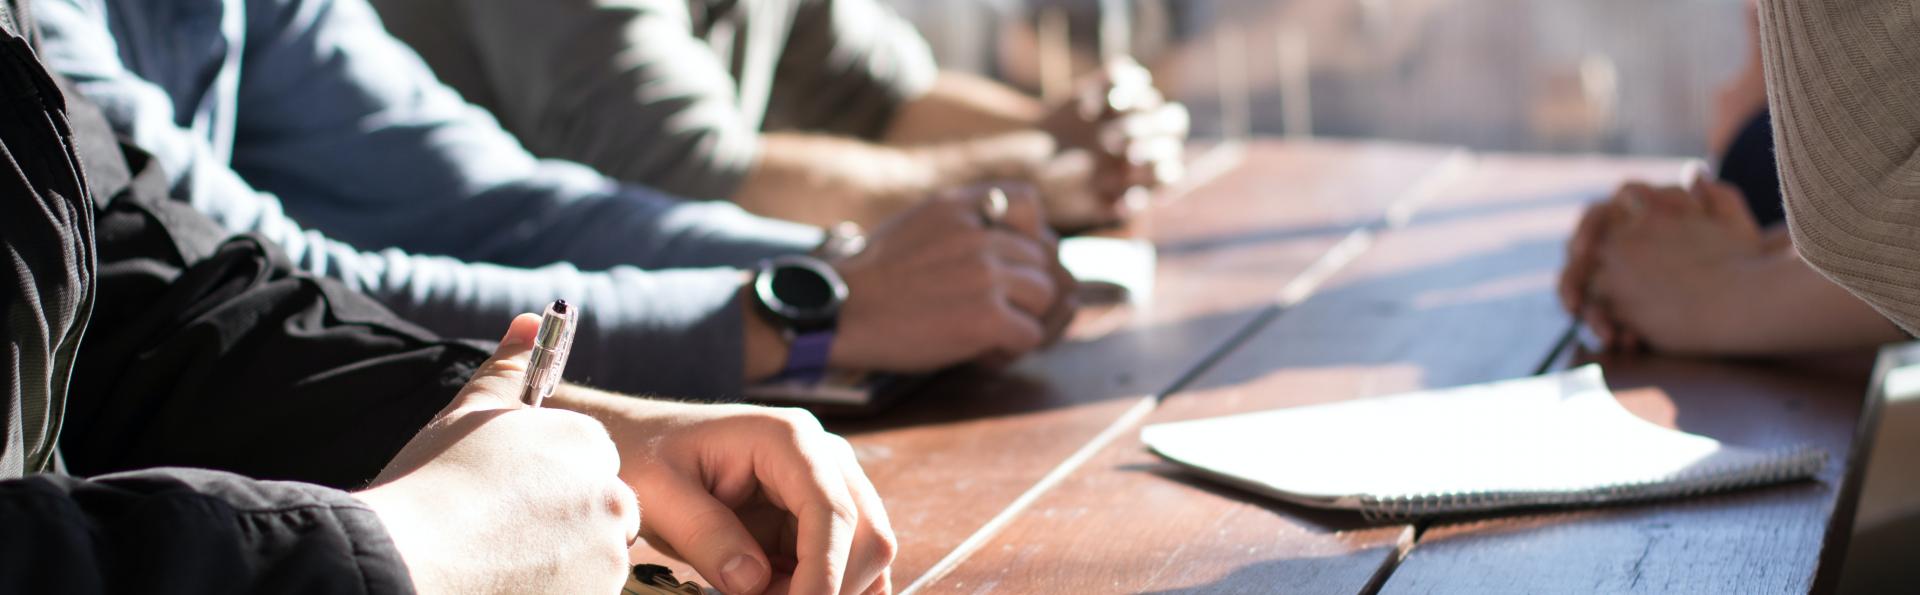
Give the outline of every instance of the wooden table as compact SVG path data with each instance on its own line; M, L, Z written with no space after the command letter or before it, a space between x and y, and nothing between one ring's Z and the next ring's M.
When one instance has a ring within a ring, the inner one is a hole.
M1592 157L1475 155L1456 149L1374 143L1258 141L1214 150L1211 175L1153 208L1131 230L1160 247L1159 287L1150 305L1095 308L1077 320L1066 342L1002 372L958 370L879 417L827 424L850 439L886 502L902 547L894 571L897 589L918 593L1291 592L1307 593L1380 592L1800 591L1829 586L1851 519L1861 430L1872 414L1863 407L1870 355L1813 362L1733 363L1647 359L1604 361L1610 381L1630 410L1654 422L1753 447L1811 442L1835 455L1817 481L1687 501L1417 524L1370 524L1357 516L1273 502L1189 478L1144 451L1137 430L1143 425L1523 376L1571 364L1584 356L1562 347L1570 324L1550 293L1578 209L1627 178L1677 181L1681 162Z

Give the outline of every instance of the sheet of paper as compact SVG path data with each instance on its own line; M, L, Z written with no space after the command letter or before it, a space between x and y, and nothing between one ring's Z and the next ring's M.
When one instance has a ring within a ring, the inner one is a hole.
M1621 407L1605 386L1599 366L1591 365L1555 374L1467 387L1144 427L1142 438L1156 453L1214 477L1276 497L1313 505L1357 508L1367 498L1401 498L1451 494L1584 494L1594 501L1609 500L1617 487L1727 479L1729 474L1772 472L1781 464L1804 465L1807 461L1723 445L1710 438L1667 429L1639 419Z

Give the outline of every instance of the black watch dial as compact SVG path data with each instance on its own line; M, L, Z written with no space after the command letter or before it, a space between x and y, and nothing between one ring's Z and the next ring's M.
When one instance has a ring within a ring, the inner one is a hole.
M793 330L807 331L830 327L835 323L840 305L846 300L847 288L836 272L829 265L815 258L800 256L784 256L770 260L762 266L755 281L755 290L761 304L767 312Z

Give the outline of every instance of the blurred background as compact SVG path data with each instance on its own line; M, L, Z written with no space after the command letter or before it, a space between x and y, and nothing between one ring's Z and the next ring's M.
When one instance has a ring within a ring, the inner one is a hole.
M1001 79L1042 95L1059 93L1075 75L1090 70L1102 55L1127 52L1154 70L1157 83L1192 109L1196 138L1234 138L1244 134L1392 139L1454 145L1489 151L1589 152L1703 156L1716 89L1745 66L1750 44L1743 0L889 0L922 29L943 65Z

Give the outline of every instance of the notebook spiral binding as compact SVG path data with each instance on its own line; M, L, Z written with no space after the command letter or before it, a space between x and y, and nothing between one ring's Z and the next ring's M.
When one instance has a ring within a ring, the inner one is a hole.
M1542 492L1508 491L1467 493L1457 492L1383 496L1369 495L1360 497L1359 508L1363 518L1371 522L1400 521L1436 515L1481 512L1506 508L1566 506L1639 501L1693 496L1751 486L1765 485L1812 476L1825 464L1827 452L1807 444L1774 451L1760 464L1731 463L1686 470L1666 477L1575 492Z

